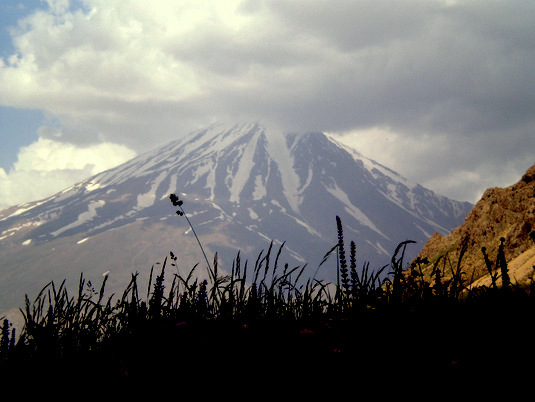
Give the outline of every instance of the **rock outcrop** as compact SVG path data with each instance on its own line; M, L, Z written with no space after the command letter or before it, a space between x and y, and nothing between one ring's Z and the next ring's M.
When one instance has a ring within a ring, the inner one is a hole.
M512 283L523 283L530 281L534 272L535 240L535 165L532 165L518 182L506 188L488 188L467 216L463 224L452 231L449 235L445 236L435 233L424 246L418 256L423 261L426 257L430 264L424 268L424 273L430 274L431 268L441 255L448 266L456 267L460 256L464 279L470 283L479 284L491 284L490 277L482 249L483 247L495 270L498 248L502 240L509 276ZM448 274L451 269L446 269L444 274Z

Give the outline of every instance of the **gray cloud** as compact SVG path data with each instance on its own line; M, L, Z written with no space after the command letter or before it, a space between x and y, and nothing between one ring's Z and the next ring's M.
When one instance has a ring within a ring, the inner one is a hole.
M94 9L90 0L84 10L36 14L25 22L16 37L17 61L3 60L0 71L0 103L47 110L62 129L62 140L81 145L101 141L125 144L139 152L165 142L217 119L254 119L276 124L289 130L337 132L368 156L435 190L460 199L473 201L486 186L511 184L535 159L533 155L535 120L535 48L533 44L535 3L520 1L358 1L314 2L301 0L263 1L238 1L224 9L209 1L185 2L179 7L164 3L147 5L127 1L111 6L104 2ZM385 135L374 134L374 127L392 133L390 142Z

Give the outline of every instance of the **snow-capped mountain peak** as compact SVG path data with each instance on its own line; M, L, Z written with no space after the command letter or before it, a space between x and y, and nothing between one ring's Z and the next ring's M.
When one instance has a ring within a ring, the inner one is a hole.
M445 234L460 224L472 206L447 199L410 181L323 133L287 133L266 128L258 123L245 123L232 126L213 125L141 155L115 168L89 178L49 198L0 211L0 251L4 250L4 265L25 260L25 268L47 272L62 264L50 252L50 248L59 249L67 243L76 248L78 257L84 249L91 260L97 255L107 255L105 271L114 271L113 262L132 272L142 270L140 248L148 254L165 245L189 244L192 235L185 221L177 218L168 198L173 192L184 199L186 210L207 248L231 259L238 250L255 253L263 249L271 240L285 244L287 258L294 263L316 265L337 240L335 218L340 215L347 238L356 241L360 260L383 266L399 242L410 239L423 244L435 231ZM40 264L34 266L20 256L32 249ZM94 270L94 261L78 261L78 268L86 272ZM185 254L194 259L199 256L188 247ZM182 235L168 240L168 236L178 231ZM327 279L332 279L332 272L324 272Z

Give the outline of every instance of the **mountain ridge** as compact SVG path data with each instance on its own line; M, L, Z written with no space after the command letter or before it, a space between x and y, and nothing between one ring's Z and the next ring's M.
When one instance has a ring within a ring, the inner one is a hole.
M13 304L13 297L6 298L9 283L29 283L28 277L42 279L39 284L32 283L30 293L38 291L38 286L67 274L75 284L80 271L97 278L109 270L111 283L125 281L134 270L146 274L152 264L172 250L180 257L180 269L187 269L202 260L187 223L175 215L167 196L175 192L185 203L185 209L210 256L218 253L222 268L230 269L230 262L239 250L253 258L273 240L276 248L284 243L284 259L291 265L311 264L315 268L325 254L337 242L335 216L341 216L346 237L357 242L360 263L369 261L380 266L388 262L396 244L409 238L422 244L435 231L446 234L463 220L473 205L448 199L410 181L323 133L289 133L268 129L259 123L246 123L231 126L213 125L138 156L117 167L91 177L43 200L16 206L0 211L0 251L4 257L0 272L0 305ZM325 267L320 274L332 282L336 279L334 269Z

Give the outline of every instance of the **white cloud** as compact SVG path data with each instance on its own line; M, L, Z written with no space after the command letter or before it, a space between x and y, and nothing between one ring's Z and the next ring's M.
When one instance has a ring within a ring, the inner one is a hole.
M62 190L75 183L107 169L115 166L135 156L133 151L121 145L109 143L102 143L82 148L71 144L67 144L49 139L41 138L37 141L20 149L17 161L9 172L0 168L0 208L6 207L31 200L36 200L44 198Z

